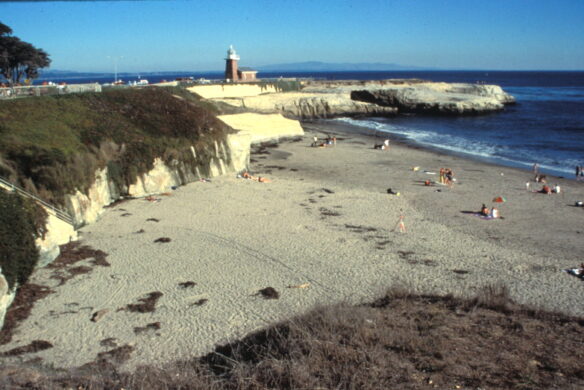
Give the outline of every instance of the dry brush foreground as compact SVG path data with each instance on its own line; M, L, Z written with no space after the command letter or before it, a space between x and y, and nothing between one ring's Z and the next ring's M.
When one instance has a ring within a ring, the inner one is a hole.
M505 286L489 286L473 299L461 299L450 296L415 295L405 290L393 289L372 304L353 306L343 304L320 308L250 335L241 340L219 347L207 356L160 366L143 366L130 373L119 370L119 366L134 352L131 346L120 346L98 356L94 362L72 370L55 371L33 362L27 366L1 368L0 387L14 389L52 389L65 388L88 389L381 389L579 389L584 387L584 319L532 309L514 304L509 298Z

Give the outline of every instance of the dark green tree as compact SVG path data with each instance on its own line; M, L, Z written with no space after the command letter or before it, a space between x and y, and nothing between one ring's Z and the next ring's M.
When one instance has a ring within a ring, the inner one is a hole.
M4 24L0 22L0 73L6 80L11 85L18 83L25 77L29 79L33 79L38 77L38 70L49 66L51 62L49 56L44 50L36 48L32 44L23 41L17 37L12 36L12 29Z

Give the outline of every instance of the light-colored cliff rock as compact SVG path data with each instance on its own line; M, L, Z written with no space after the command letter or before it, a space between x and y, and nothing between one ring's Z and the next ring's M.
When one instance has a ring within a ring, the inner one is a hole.
M413 112L419 113L460 115L482 113L500 110L507 104L514 103L514 98L495 85L488 85L434 82L426 82L419 80L385 80L383 81L325 82L311 82L306 84L301 92L268 93L236 97L218 93L208 96L213 100L260 113L280 113L287 117L303 119L325 118L341 116L382 116L393 115L400 112L406 113Z
M14 289L10 290L7 282L5 278L2 274L0 268L0 328L1 330L4 323L5 314L7 310L14 300L16 294Z
M36 238L36 245L39 251L39 259L37 263L37 267L44 267L55 259L60 253L59 246L77 239L77 233L74 226L58 218L47 209L48 216L47 221L45 238Z
M351 99L391 107L396 107L400 113L413 113L447 115L479 114L502 110L505 104L514 103L514 98L495 85L488 85L436 83L418 83L414 84L404 84L357 90L351 91Z
M66 206L78 226L96 221L103 212L103 208L120 198L121 194L131 197L141 197L170 191L173 186L179 186L203 177L212 177L232 172L236 172L246 169L249 163L250 143L248 134L235 134L229 134L224 142L215 142L213 155L193 170L190 165L179 161L174 161L167 165L159 158L155 159L152 170L137 178L136 182L126 188L118 188L108 177L107 167L97 171L94 183L86 193L78 192L66 197ZM195 160L201 158L194 147L190 147Z
M289 118L307 119L328 118L339 116L376 115L391 115L395 114L397 110L391 107L385 107L374 104L352 100L349 92L329 93L315 93L290 92L286 93L280 93L268 94L237 99L217 99L217 100L234 106L248 109L252 111L263 113L280 113Z
M285 118L280 114L268 114L244 113L242 114L226 115L218 116L218 118L231 127L239 131L240 133L249 135L251 144L256 143L273 140L278 140L279 138L288 137L302 136L304 133L303 129L298 121Z

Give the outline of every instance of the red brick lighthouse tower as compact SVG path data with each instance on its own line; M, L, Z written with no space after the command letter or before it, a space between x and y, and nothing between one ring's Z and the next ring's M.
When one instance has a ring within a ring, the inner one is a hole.
M238 62L240 58L236 53L232 45L231 44L227 54L226 62L225 77L226 81L234 82L239 80L238 71Z

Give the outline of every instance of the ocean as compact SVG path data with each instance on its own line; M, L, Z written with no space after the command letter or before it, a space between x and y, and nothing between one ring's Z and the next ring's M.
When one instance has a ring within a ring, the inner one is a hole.
M536 162L540 164L542 173L574 178L575 165L584 165L584 72L523 71L361 71L357 72L260 72L259 76L264 78L291 77L308 77L330 80L377 80L393 78L415 78L436 81L496 84L515 97L518 104L507 106L504 111L487 115L466 117L434 117L410 115L402 115L392 118L338 118L333 120L371 129L373 134L381 135L385 133L407 142L471 158L519 168L529 169ZM175 74L165 73L119 74L126 81L138 80L140 76L153 82L191 76L195 78L219 79L223 76L218 72L208 73L184 72ZM70 83L93 82L112 82L112 74L67 79L65 75L51 81L65 81Z

